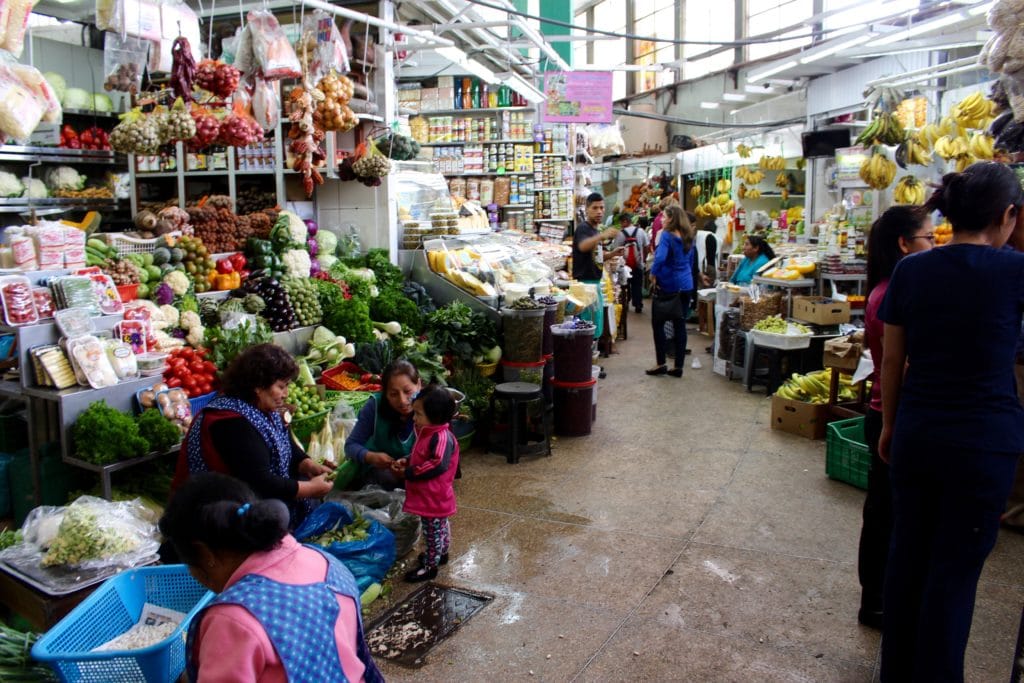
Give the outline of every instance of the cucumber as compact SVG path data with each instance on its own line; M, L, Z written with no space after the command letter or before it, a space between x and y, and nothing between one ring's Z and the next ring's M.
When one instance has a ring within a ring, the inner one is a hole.
M86 244L87 247L91 247L96 250L101 252L106 253L109 247L106 243L101 240L97 238L90 238Z

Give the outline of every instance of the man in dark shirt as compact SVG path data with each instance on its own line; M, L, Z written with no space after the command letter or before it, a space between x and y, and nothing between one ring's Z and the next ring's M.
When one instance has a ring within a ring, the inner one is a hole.
M600 338L603 332L604 305L600 284L602 273L602 266L598 259L600 244L617 236L619 232L618 228L611 227L600 231L605 211L604 197L599 193L591 193L587 198L585 208L585 222L578 223L574 231L572 253L572 272L573 278L588 284L597 285L598 299L596 306L597 312L592 316L584 312L580 317L587 319L594 318L595 330L595 339ZM622 253L623 248L608 253L609 258Z

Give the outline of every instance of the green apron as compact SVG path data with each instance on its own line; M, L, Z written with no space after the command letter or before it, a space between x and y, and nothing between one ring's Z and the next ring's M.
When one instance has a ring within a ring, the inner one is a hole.
M387 400L379 393L375 393L374 397L375 403L375 417L374 430L372 435L365 445L368 450L385 453L396 459L408 456L411 452L415 441L415 431L411 432L405 440L401 439L397 434L393 434L386 421L382 419L379 408L381 400Z

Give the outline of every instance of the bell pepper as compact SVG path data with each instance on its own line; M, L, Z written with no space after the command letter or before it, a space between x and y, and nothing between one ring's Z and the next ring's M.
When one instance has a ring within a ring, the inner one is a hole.
M229 274L235 272L235 267L231 259L226 257L216 262L216 269L219 274Z
M232 264L235 270L240 272L246 269L247 265L247 260L244 254L237 252L228 257Z
M240 275L240 279L244 281L249 279L252 272L246 269L241 270L237 271Z
M246 252L251 257L256 257L263 255L273 254L274 252L273 244L269 241L251 237L247 239L246 246Z
M236 289L241 286L241 279L238 272L233 272L229 273L221 273L216 275L214 285L216 289L222 291Z

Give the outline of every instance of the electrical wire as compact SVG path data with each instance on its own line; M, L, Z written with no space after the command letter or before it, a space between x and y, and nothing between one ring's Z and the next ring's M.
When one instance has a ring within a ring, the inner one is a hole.
M780 128L804 122L805 118L801 117L784 120L763 122L754 124L730 123L721 123L693 120L652 113L635 111L626 109L614 108L612 113L618 116L626 116L650 119L665 122L696 127L736 129L757 129Z
M751 45L774 43L780 43L789 41L818 38L830 33L841 31L847 31L850 27L838 27L831 29L824 29L801 35L790 35L767 38L752 38L730 41L713 41L689 40L669 38L661 38L654 36L645 36L629 33L622 33L583 26L551 18L536 15L481 0L463 0L468 3L500 11L527 19L539 21L543 24L549 24L565 28L581 31L585 33L642 41L680 45L697 45L723 47L741 47Z

